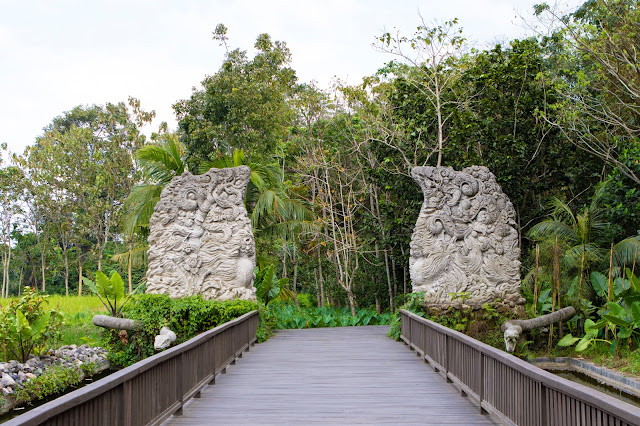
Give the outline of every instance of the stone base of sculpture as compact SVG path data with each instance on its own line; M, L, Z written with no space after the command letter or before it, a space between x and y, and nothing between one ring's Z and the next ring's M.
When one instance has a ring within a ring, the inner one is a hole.
M476 305L497 300L514 303L520 302L519 245L515 211L512 205L497 183L495 177L486 167L473 166L458 172L448 167L414 167L411 174L423 191L424 201L411 239L409 268L414 292L424 292L426 304L447 304L460 303Z
M241 166L234 168L209 170L206 174L194 176L187 172L174 178L163 190L150 222L147 281L147 293L163 293L174 298L201 294L204 299L227 300L236 298L256 300L253 284L254 270L256 264L254 240L250 221L244 206L244 197L250 174L249 166Z

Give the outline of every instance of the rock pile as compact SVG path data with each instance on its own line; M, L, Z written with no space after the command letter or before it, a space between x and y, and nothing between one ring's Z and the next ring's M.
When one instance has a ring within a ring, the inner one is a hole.
M107 351L100 347L91 347L87 345L78 346L76 345L68 345L55 350L50 350L47 354L39 356L31 355L25 363L20 363L13 360L8 362L0 363L0 396L8 397L13 401L11 397L17 389L21 389L28 381L45 373L48 368L55 366L60 366L80 370L81 376L83 376L82 366L91 364L92 368L94 374L105 370L110 367L107 358ZM5 412L14 407L4 406L0 408L0 412Z

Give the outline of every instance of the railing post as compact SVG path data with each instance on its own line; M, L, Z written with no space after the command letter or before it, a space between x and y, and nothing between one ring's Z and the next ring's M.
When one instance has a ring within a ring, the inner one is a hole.
M212 339L212 345L213 369L212 374L213 376L209 383L209 385L215 385L216 371L217 362L216 358L217 346L216 335L213 335L211 341Z
M487 414L486 410L483 409L482 404L484 397L485 369L484 368L484 353L481 349L479 359L480 364L478 369L479 371L479 387L478 392L480 408L480 414Z
M235 365L236 363L236 347L235 343L236 337L236 324L234 324L231 329L232 339L232 358L233 358L231 362L230 361L230 365Z
M540 409L541 413L541 424L548 424L548 414L547 393L547 389L544 383L540 382L541 388L540 399L541 399L540 403L541 405Z
M184 396L185 393L184 388L184 368L185 370L184 361L184 351L179 354L179 363L175 370L177 375L178 375L177 380L178 389L179 393L179 398L180 406L174 414L179 416L183 414Z
M127 379L122 385L122 398L123 406L122 404L123 422L123 426L132 426L132 403L131 399L132 395L131 388L131 381Z
M450 361L449 356L450 358L449 343L449 335L445 333L445 374L446 382L448 383L452 383L452 382L449 377L449 369Z
M423 324L423 346L424 344L423 353L423 359L426 364L427 361L427 347L428 349L427 332L428 326L427 324Z

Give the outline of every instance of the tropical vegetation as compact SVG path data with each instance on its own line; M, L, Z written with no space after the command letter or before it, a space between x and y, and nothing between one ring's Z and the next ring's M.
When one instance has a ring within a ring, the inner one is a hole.
M257 35L253 53L232 46L231 31L221 24L214 29L214 39L227 49L224 62L207 76L188 98L173 104L179 127L172 132L164 124L148 140L140 129L155 115L142 109L140 100L77 107L54 118L26 152L0 156L0 248L3 276L0 296L20 297L27 286L45 294L99 294L113 315L122 307L109 304L144 284L149 220L164 186L180 173L204 173L211 167L250 166L252 176L245 200L257 242L257 293L273 324L285 327L384 323L411 294L408 245L423 196L409 175L413 165L444 165L458 169L480 164L490 168L515 207L522 246L523 289L529 315L538 315L572 303L579 310L562 344L616 342L613 352L640 346L636 280L640 266L640 138L638 57L632 53L640 43L640 12L634 0L588 0L573 12L562 16L545 3L534 7L538 24L551 24L545 35L505 42L484 50L471 48L457 19L433 25L420 22L414 34L385 33L372 36L379 50L390 53L389 62L354 86L337 81L331 92L298 80L288 45L265 34ZM136 316L147 299L135 296L120 312ZM136 344L141 354L147 350L151 328ZM25 324L17 312L12 324ZM562 339L556 329L550 341Z

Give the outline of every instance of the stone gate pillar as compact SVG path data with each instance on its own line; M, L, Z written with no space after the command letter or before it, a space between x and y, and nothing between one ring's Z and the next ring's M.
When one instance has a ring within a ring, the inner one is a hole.
M498 299L513 304L520 300L519 254L520 250L515 211L507 196L503 193L494 176L486 167L472 166L458 172L449 167L414 167L411 174L423 191L424 201L410 242L410 273L414 292L425 292L425 303L430 304L450 304L454 299L465 300L467 304L478 305Z
M256 262L255 245L251 225L244 204L245 191L250 177L250 168L246 166L209 170L206 174L195 176L188 172L174 178L163 190L150 221L147 281L147 293L160 293L178 297L201 294L205 299L226 300L236 298L255 300L255 291L252 284Z

